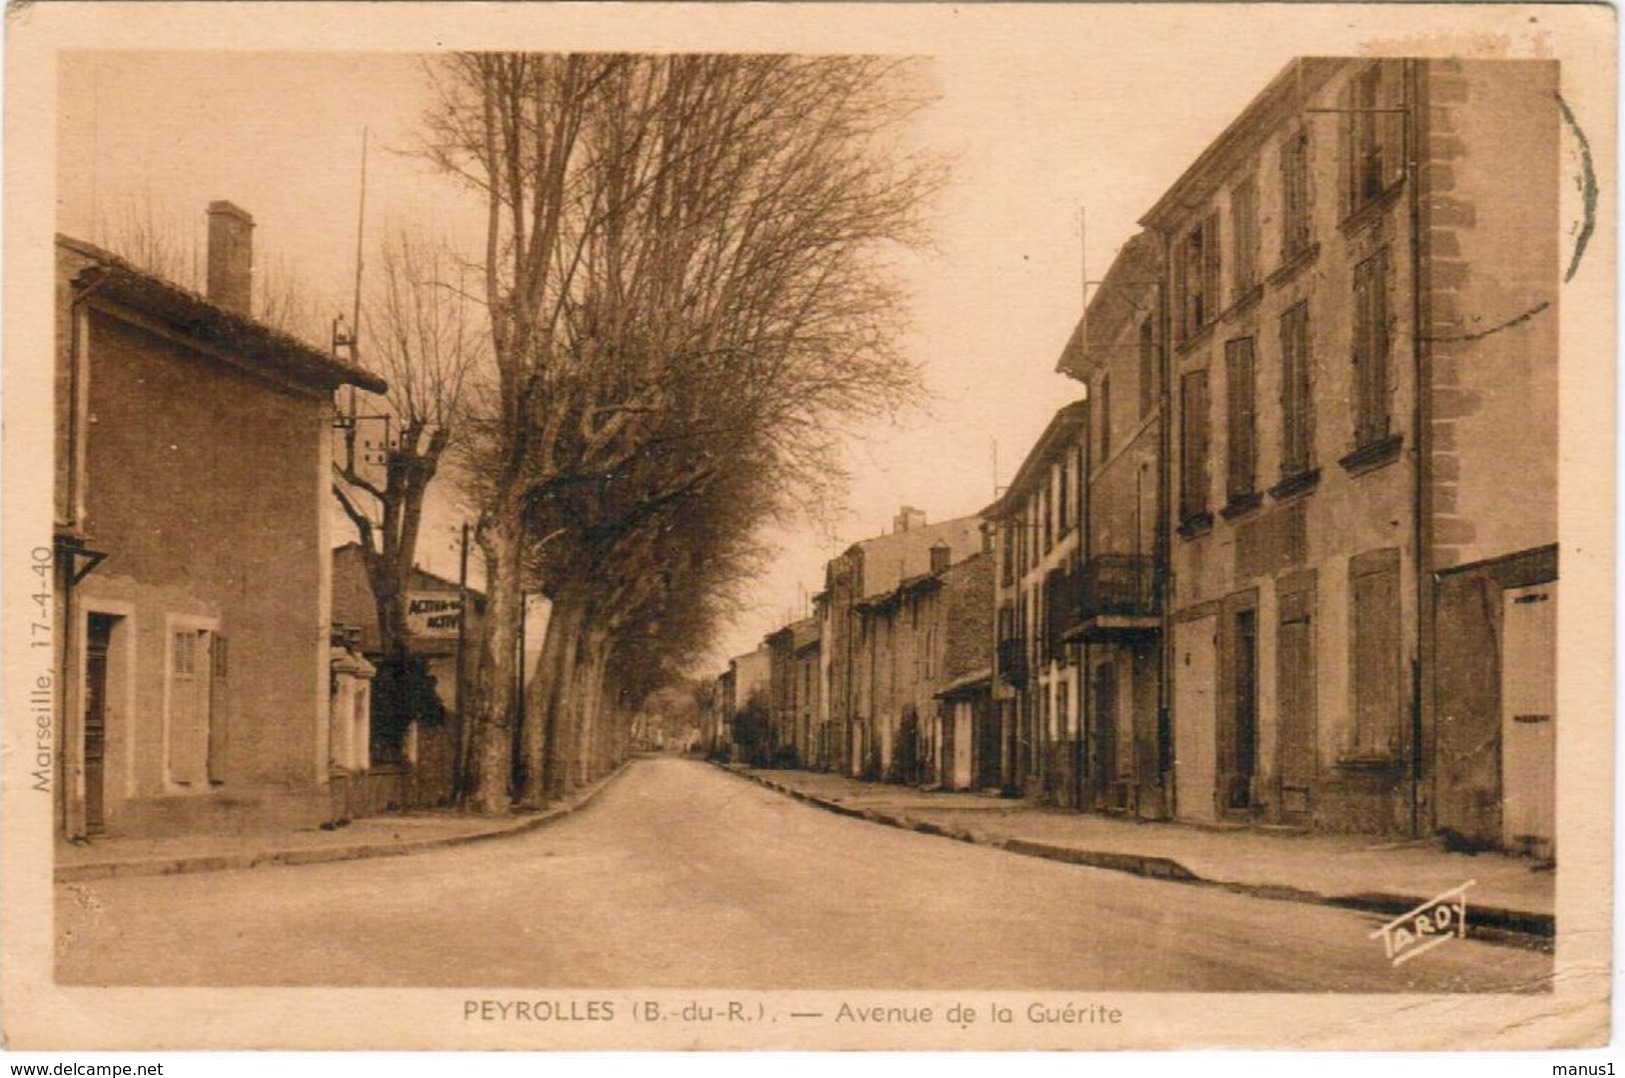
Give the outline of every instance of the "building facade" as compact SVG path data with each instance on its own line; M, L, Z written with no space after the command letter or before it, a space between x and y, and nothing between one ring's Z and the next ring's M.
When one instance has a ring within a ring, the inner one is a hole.
M57 241L57 419L55 515L59 820L68 837L314 824L328 818L328 774L334 748L330 718L330 435L333 390L346 383L381 393L384 383L255 321L250 315L252 218L229 202L210 205L208 298L171 284L93 246L61 236Z
M824 729L825 760L831 769L855 776L881 779L892 766L893 722L903 690L893 676L891 642L876 635L883 626L868 619L874 604L893 594L901 581L930 571L933 546L945 546L950 564L978 551L982 543L980 516L970 516L930 525L921 511L905 505L895 519L892 533L856 543L826 565L825 588L814 600L820 622L822 691L819 704L820 726ZM866 637L866 624L874 631Z
M401 807L431 807L451 802L458 758L457 723L461 652L466 641L479 639L483 595L415 566L407 579L407 623L409 632L403 664L391 664L383 651L374 596L359 545L351 541L333 550L332 620L336 630L347 629L353 639L352 649L376 666L364 778L352 774L347 785L361 788L348 794L352 816Z
M810 616L768 635L764 642L769 654L769 704L771 719L771 758L776 766L805 767L815 758L814 727L819 691L818 676L819 622Z
M1064 806L1078 806L1084 801L1084 745L1081 721L1079 651L1065 640L1080 561L1090 415L1087 401L1078 401L1059 410L1023 462L1009 487L985 512L994 531L996 570L994 629L996 647L991 693L1001 735L1001 785L1006 793Z
M1078 649L1084 735L1081 807L1154 819L1167 817L1172 765L1171 722L1166 694L1163 610L1167 559L1166 381L1162 378L1160 309L1163 269L1161 243L1143 233L1129 241L1100 283L1057 368L1088 386L1089 437L1084 440L1082 516L1077 564L1063 640Z
M1308 58L1283 71L1142 219L1165 261L1161 322L1169 420L1167 673L1171 674L1173 813L1188 821L1258 820L1335 830L1413 834L1446 827L1483 843L1549 852L1552 828L1556 550L1556 308L1559 277L1557 65L1544 62Z
M985 675L991 659L991 642L987 632L992 610L992 558L982 551L953 563L948 544L940 540L930 548L930 569L900 581L892 591L865 600L855 606L859 621L860 659L854 668L865 713L873 717L871 774L886 781L929 787L970 786L970 775L954 779L954 762L960 752L965 753L967 773L976 736L976 712L961 713L945 707L938 694L972 674ZM971 721L961 729L961 717Z

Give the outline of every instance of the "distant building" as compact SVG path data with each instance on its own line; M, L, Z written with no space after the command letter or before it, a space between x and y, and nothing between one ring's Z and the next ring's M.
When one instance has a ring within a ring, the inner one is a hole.
M860 606L892 593L903 580L930 571L933 546L946 546L950 563L975 553L982 545L980 517L968 516L929 526L922 511L905 506L895 519L892 533L856 543L826 565L825 589L814 599L820 625L822 690L819 707L825 757L820 761L836 771L856 776L881 777L889 767L890 739L877 736L877 723L890 723L895 692L891 683L875 679L877 643L864 637L864 620Z
M346 768L346 815L356 816L398 807L425 807L450 803L456 771L460 642L479 640L483 595L469 589L467 612L463 608L459 584L414 566L407 581L407 655L405 668L395 669L383 653L375 598L368 582L362 549L353 541L333 550L333 624L353 630L354 650L377 668L370 700L371 718L364 774Z
M772 729L770 709L770 691L772 667L770 650L765 645L730 660L729 670L720 684L725 689L724 717L733 760L766 767L771 762L772 746Z
M809 617L778 630L767 637L765 643L770 655L769 701L771 721L771 757L777 766L807 767L815 758L814 727L820 689L818 674L819 667L820 627L818 620Z
M329 818L328 776L335 745L331 709L329 482L333 391L346 383L382 393L383 382L254 320L250 312L252 218L228 202L209 206L208 297L197 295L80 240L56 238L57 290L55 550L58 684L56 784L61 827L70 838L97 834L160 835L204 830L311 825Z
M992 656L988 630L992 608L991 558L979 552L954 564L948 543L940 541L930 549L930 569L900 581L894 590L856 603L862 644L856 669L859 699L873 719L874 775L887 781L918 785L942 786L952 783L943 762L956 752L955 739L967 747L975 735L971 727L958 728L955 716L945 723L938 693L973 672L985 672Z

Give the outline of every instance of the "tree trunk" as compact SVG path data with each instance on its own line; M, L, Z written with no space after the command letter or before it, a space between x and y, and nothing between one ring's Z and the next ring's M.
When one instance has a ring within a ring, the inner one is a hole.
M522 808L535 809L543 807L547 800L547 751L552 712L558 705L573 656L584 611L584 604L566 593L553 600L537 670L528 687L524 720L520 731L521 781L518 802Z
M577 739L575 767L576 781L580 786L591 782L594 776L594 761L596 741L602 720L603 687L610 640L605 629L588 629L585 635L585 660L582 664L583 676L581 717Z
M568 792L572 757L573 705L575 698L583 627L591 615L591 600L577 588L562 589L554 609L554 618L558 618L560 606L570 608L570 613L561 626L559 664L548 688L546 706L542 714L545 723L542 767L538 771L544 799L554 799Z
M477 651L477 663L469 697L467 719L471 724L470 756L464 799L465 807L480 814L497 814L508 808L513 759L513 722L515 707L516 649L520 616L520 565L522 525L518 508L500 504L480 531L479 541L487 566L486 604Z

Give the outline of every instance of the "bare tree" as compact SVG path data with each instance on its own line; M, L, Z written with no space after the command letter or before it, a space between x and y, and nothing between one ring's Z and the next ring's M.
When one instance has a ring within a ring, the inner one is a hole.
M345 454L334 462L333 492L356 529L369 584L375 599L382 652L393 660L404 656L407 637L406 588L415 563L426 494L456 436L466 386L483 353L483 340L477 332L478 316L460 290L459 264L443 245L397 230L383 246L378 262L379 283L363 308L367 347L359 351L359 359L388 382L390 389L382 402L369 402L366 413L349 412ZM382 447L371 456L366 450L368 440ZM362 431L370 422L379 424L376 430Z
M686 440L694 474L667 477L675 486L704 481L705 456L744 446L779 480L824 481L831 473L835 422L881 412L906 400L918 377L893 346L903 301L880 256L887 246L919 238L917 209L938 176L933 166L898 152L894 136L911 103L899 94L899 64L868 58L476 55L451 57L439 73L440 103L430 116L430 154L484 195L487 208L486 285L494 371L468 454L481 514L476 534L487 563L489 605L470 710L475 740L470 806L485 812L504 807L511 768L513 659L526 546L574 526L549 509L582 488Z

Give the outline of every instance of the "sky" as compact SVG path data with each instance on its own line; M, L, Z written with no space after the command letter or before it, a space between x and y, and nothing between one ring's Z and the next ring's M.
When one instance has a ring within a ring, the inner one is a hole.
M1100 278L1139 217L1304 43L1272 39L1270 7L1262 5L1222 26L1186 7L1151 8L1100 33L1082 8L1056 7L959 27L909 41L910 48L930 57L939 99L916 120L915 137L950 161L953 179L934 208L936 249L911 263L912 323L904 348L925 368L929 405L848 441L845 462L854 479L834 531L810 526L766 535L779 551L770 570L739 595L743 613L721 631L712 655L716 669L807 608L807 598L821 588L823 563L852 542L885 532L901 505L918 506L932 522L975 513L1008 481L1057 408L1084 395L1082 387L1053 370L1081 310L1084 277ZM305 290L347 310L352 289L363 129L368 137L366 242L407 220L455 236L480 227L480 205L412 155L428 94L421 57L405 52L202 51L62 53L58 67L58 230L96 240L133 213L169 223L201 247L206 203L227 198L254 214L259 262L296 269ZM1333 9L1301 12L1320 52L1357 51L1362 30ZM454 576L456 512L441 501L422 546L427 568ZM961 8L926 12L952 21Z

